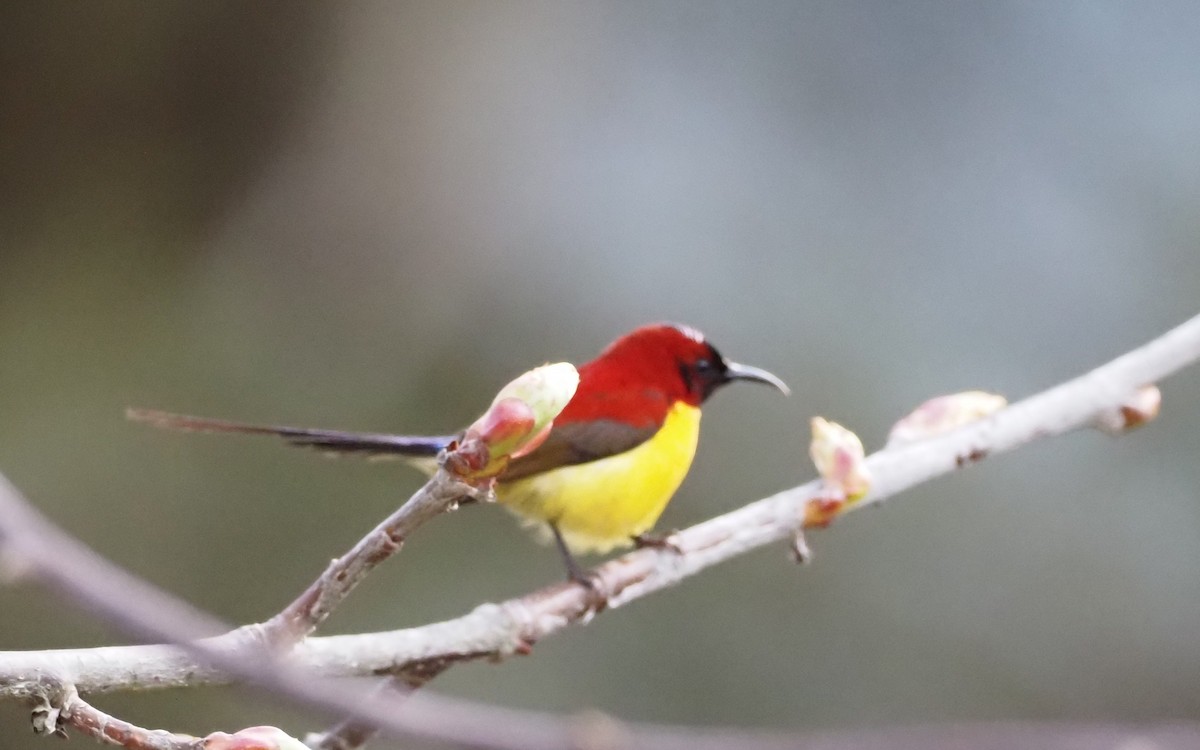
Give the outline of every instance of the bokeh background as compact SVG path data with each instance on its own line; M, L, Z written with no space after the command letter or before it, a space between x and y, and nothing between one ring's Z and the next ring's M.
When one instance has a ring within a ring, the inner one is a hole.
M506 379L542 360L586 360L615 335L646 320L681 320L701 328L731 357L774 370L795 388L791 400L748 386L727 389L708 406L697 464L662 524L679 528L809 478L806 420L818 413L852 426L875 448L896 418L930 395L980 386L1017 398L1089 369L1198 312L1200 295L1200 10L1194 3L680 2L645 3L423 2L5 3L0 19L0 469L54 519L115 561L233 622L267 617L420 483L401 466L329 460L260 440L157 433L122 420L127 404L233 418L369 430L446 431L469 421ZM437 689L506 705L568 712L596 708L628 719L815 730L1000 719L1162 721L1200 716L1200 461L1200 376L1194 369L1164 383L1165 413L1155 425L1122 439L1078 433L970 467L812 537L816 563L800 570L779 546L756 553L540 644L531 658L454 668ZM389 629L446 618L559 579L558 562L497 508L472 508L429 525L330 621L329 633ZM274 722L298 733L325 723L255 692L215 690L105 697L100 706L144 724L197 733ZM125 637L28 585L0 590L0 649L125 643ZM0 745L33 749L23 710L0 705Z

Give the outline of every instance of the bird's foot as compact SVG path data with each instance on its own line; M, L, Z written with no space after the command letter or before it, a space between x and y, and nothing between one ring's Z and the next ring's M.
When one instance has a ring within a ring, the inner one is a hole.
M645 533L635 535L631 537L636 549L662 549L670 551L676 554L684 554L677 542L677 531L673 531L665 534Z
M585 589L586 605L587 607L582 617L582 622L585 623L608 607L608 594L601 576L594 570L584 570L577 567L568 573L568 581L578 585Z
M585 569L577 564L573 559L569 559L567 567L567 576L568 582L578 584L589 589L598 589L600 586L600 578L597 572L591 569Z
M608 594L603 585L602 577L593 569L584 569L571 553L561 533L555 523L548 524L567 570L568 583L579 584L587 593L587 607L582 616L582 622L586 623L596 614L607 608L608 604Z

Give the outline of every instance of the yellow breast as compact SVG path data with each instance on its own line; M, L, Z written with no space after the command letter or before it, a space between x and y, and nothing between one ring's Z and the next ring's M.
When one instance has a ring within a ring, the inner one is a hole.
M650 530L685 477L693 459L699 434L700 410L679 401L671 408L660 430L652 437L632 450L592 462L564 467L497 486L496 491L499 502L527 521L543 527L546 521L556 524L572 552L603 552L630 544L631 537Z

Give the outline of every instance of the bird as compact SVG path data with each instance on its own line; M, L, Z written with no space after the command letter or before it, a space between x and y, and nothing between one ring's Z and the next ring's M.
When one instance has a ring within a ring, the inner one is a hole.
M498 477L494 488L497 501L554 542L565 563L570 581L588 582L575 554L601 554L631 546L671 546L667 539L650 533L690 469L699 439L701 407L720 387L737 380L766 384L787 395L790 389L781 379L765 370L727 360L697 329L677 323L656 323L636 328L613 341L596 358L578 367L579 383L576 392L555 420L543 443L527 454L511 460ZM129 409L130 419L166 428L192 431L273 435L295 446L314 448L327 453L404 459L429 473L436 469L436 457L462 435L410 436L244 423L143 409Z

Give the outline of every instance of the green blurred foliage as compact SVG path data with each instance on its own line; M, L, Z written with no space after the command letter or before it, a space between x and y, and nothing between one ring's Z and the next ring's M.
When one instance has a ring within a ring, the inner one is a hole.
M728 389L709 405L697 464L662 526L684 526L808 478L806 419L819 413L854 428L875 449L895 419L930 395L978 386L1018 398L1104 361L1194 313L1200 290L1199 14L1191 4L806 4L178 3L7 3L0 14L0 470L62 525L117 562L233 622L265 618L412 490L419 479L398 466L329 461L253 439L159 434L121 420L127 404L243 419L372 430L445 432L475 417L507 379L541 361L585 360L619 332L651 319L683 320L704 329L728 356L777 371L796 391L786 404L760 389ZM781 549L764 550L539 645L531 659L453 669L438 687L487 701L565 711L595 707L637 720L814 728L996 718L1151 719L1197 717L1200 520L1196 451L1200 380L1190 371L1164 384L1163 418L1125 439L1078 434L973 467L812 537L816 563L796 570ZM470 508L430 525L336 614L329 632L395 628L445 618L557 579L559 563L496 508ZM275 722L297 735L324 722L254 693L234 689L105 697L99 705L135 722L198 733ZM25 587L0 590L0 649L123 643L123 637L42 591ZM3 746L30 749L21 710L0 705Z

